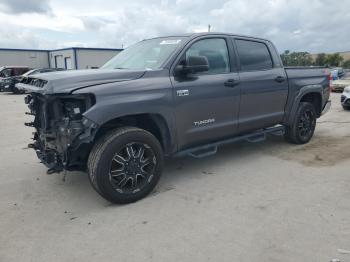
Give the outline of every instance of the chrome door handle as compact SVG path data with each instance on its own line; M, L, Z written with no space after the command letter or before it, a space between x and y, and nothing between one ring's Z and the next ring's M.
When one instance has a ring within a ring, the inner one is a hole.
M232 79L228 79L225 83L224 81L224 85L227 87L231 87L230 88L237 86L240 82L239 80Z
M275 79L276 82L281 83L285 81L286 80L285 77L281 76L277 76Z

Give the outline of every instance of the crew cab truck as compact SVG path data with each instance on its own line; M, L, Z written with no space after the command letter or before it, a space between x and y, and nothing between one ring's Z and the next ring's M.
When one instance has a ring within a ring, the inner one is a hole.
M101 69L50 73L27 77L19 85L30 93L25 99L34 118L33 122L25 124L35 128L34 141L30 146L35 150L39 158L48 168L49 173L71 170L86 170L93 187L103 198L116 203L127 203L139 200L152 191L161 176L164 156L191 155L195 157L202 157L215 153L219 145L243 139L255 142L264 138L266 133L283 134L290 143L301 144L309 142L313 135L317 119L330 108L329 95L330 91L328 72L323 68L284 68L277 50L271 42L265 39L230 34L212 33L201 33L148 39L131 46L110 60Z

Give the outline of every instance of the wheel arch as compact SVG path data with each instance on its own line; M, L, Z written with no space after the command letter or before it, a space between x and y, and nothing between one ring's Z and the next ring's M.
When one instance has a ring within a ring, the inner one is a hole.
M119 127L123 127L127 126L136 127L143 129L151 133L157 138L161 145L166 155L172 152L173 146L173 137L170 130L169 126L166 120L162 115L155 113L141 113L139 114L134 114L121 116L111 119L99 126L96 134L94 140L95 141L105 134L111 130Z
M323 101L323 97L322 93L323 87L320 85L311 85L309 86L305 86L301 88L299 92L294 99L294 101L291 107L291 108L287 114L287 117L285 123L288 125L292 124L295 116L295 114L301 102L308 102L312 103L315 107L317 113L317 117L321 116Z
M321 114L322 110L322 95L318 92L310 92L305 94L301 97L300 102L308 102L314 105L317 115L318 118Z

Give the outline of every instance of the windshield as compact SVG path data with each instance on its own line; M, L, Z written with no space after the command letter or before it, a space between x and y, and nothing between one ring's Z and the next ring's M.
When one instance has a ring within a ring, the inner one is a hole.
M142 41L133 45L126 49L121 52L100 68L104 69L135 69L133 70L141 69L152 70L161 68L163 64L179 45L184 38L185 37L169 37L165 38L159 38L147 40Z

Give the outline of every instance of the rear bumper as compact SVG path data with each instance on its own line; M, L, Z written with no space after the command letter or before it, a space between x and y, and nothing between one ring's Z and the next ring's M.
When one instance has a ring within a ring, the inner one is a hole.
M324 107L322 111L321 115L323 115L329 111L331 107L331 101L330 100L328 101L327 102Z
M331 90L334 92L342 92L344 90L345 86L337 85L335 86L331 86Z

